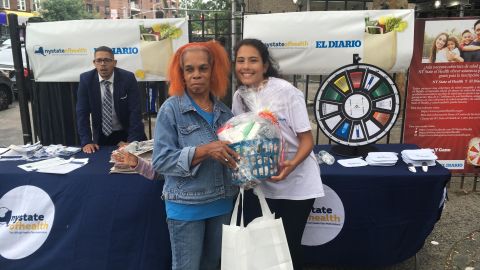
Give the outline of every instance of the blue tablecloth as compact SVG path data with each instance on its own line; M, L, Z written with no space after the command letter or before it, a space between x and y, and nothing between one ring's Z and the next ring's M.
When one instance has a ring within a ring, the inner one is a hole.
M343 167L336 162L330 166L324 164L320 166L323 183L327 185L335 191L342 200L345 211L345 222L341 231L335 239L321 246L305 247L306 256L306 262L318 264L357 266L383 266L395 264L415 255L422 247L426 238L431 232L435 224L440 217L442 208L439 208L444 192L445 187L450 178L450 172L438 164L434 167L430 167L427 173L423 172L417 167L417 173L410 172L400 156L400 152L405 149L417 149L416 145L407 145L394 144L390 145L375 145L378 151L390 151L399 153L399 160L395 166L391 167L365 166L367 167L347 168ZM329 151L331 146L316 146L314 151L317 152L321 149ZM346 157L334 156L337 160Z
M164 204L160 197L164 181L150 181L138 175L109 174L109 156L112 149L105 148L89 156L90 160L87 165L66 175L57 175L26 172L16 166L26 162L0 162L0 198L6 193L16 187L24 185L32 185L43 189L51 198L55 206L55 218L50 234L45 242L37 251L25 258L10 261L0 256L0 270L35 269L63 270L108 269L147 269L164 270L171 269L171 254ZM84 154L77 154L78 159L87 156Z
M10 260L0 257L0 270L32 269L80 269L170 269L170 246L165 218L164 202L160 199L163 182L149 180L137 175L108 174L109 167L108 160L111 149L103 149L90 157L88 165L67 175L51 175L32 172L28 173L16 167L20 162L0 162L0 198L11 189L23 185L37 186L49 194L56 207L55 219L51 233L41 248L28 257L17 260ZM440 206L444 188L450 177L449 171L440 166L430 167L428 173L421 172L411 173L400 159L395 167L375 167L345 168L336 163L332 166L321 165L322 180L340 196L345 209L345 223L337 237L323 246L305 247L306 263L359 266L373 266L390 265L404 260L414 255L421 247L441 214ZM404 149L414 149L415 145L377 145L378 150L399 152ZM316 146L315 153L322 149L329 150L330 146ZM249 201L257 201L246 198L246 208ZM79 154L80 159L86 155Z

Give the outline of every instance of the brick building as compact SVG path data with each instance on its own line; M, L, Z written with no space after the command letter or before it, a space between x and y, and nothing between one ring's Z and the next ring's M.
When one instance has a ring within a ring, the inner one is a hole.
M139 18L145 18L149 19L154 18L173 17L173 13L170 9L178 8L177 1L173 0L85 0L87 11L92 11L101 17L114 19Z
M18 15L18 20L19 24L25 23L29 17L35 16L35 12L39 9L40 5L40 0L0 0L0 24L6 24L6 14L10 13L14 13Z
M384 0L353 0L333 1L325 0L234 0L241 5L246 13L271 13L301 11L347 10L358 10L373 9L374 5L377 9L400 8L407 8L419 10L451 9L472 8L480 8L480 1L466 0L438 0L434 1L422 0L409 0L407 6L400 3L408 1Z
M178 4L179 0L84 0L85 8L88 12L96 14L101 18L121 19L132 18L150 18L173 17L176 12L171 10L178 8ZM41 0L0 0L0 13L16 13L19 17L19 23L26 21L30 17L39 14L37 13L41 8Z

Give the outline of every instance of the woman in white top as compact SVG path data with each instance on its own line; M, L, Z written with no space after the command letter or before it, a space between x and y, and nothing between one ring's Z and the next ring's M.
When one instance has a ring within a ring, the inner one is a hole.
M258 105L262 108L266 107L276 114L278 118L282 135L285 140L287 153L285 161L281 165L281 172L267 181L262 181L261 187L267 199L269 206L274 213L283 220L287 238L295 269L302 269L303 263L301 241L305 225L315 198L324 196L323 186L320 176L320 171L312 150L314 145L312 132L303 93L285 80L278 78L278 74L269 55L268 49L259 39L245 39L238 43L235 49L235 68L236 76L242 86L234 94L232 109L234 116L252 110L248 106L243 94L253 88L257 93L256 101L263 103Z

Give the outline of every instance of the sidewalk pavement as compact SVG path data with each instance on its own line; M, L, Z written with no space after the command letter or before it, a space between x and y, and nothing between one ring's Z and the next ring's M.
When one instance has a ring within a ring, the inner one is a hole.
M19 106L16 100L12 105L11 104L7 110L0 111L0 146L8 146L12 144L23 144L22 131L20 116Z

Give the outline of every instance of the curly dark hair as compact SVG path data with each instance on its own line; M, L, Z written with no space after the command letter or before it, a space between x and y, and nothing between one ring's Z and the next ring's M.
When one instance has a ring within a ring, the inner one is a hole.
M251 46L257 49L262 59L263 64L267 64L268 66L267 70L264 75L264 78L273 77L280 77L279 73L276 67L277 67L277 63L272 59L270 55L267 47L261 40L255 39L244 39L237 43L234 49L234 59L236 59L238 51L242 46Z

